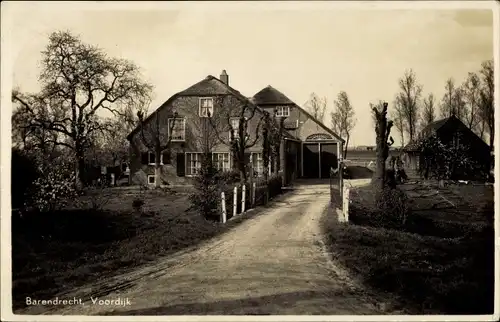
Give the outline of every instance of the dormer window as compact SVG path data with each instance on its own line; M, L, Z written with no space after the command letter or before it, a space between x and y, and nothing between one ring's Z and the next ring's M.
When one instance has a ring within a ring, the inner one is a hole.
M209 97L205 97L207 98L200 98L199 103L199 116L202 117L208 117L213 115L213 98Z
M278 117L289 117L290 115L290 107L288 106L277 106L275 112L275 116Z

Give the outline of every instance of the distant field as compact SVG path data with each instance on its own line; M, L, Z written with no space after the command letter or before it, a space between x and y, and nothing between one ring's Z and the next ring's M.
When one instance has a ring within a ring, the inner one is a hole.
M376 158L376 151L357 150L353 150L349 151L348 149L346 157L347 160L375 160ZM390 150L389 155L393 155L395 156L400 154L402 152L398 151L391 151Z

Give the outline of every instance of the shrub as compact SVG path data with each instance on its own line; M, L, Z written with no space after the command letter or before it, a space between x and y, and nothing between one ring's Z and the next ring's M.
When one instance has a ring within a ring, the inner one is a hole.
M40 177L35 180L26 194L25 208L33 208L40 212L45 212L60 209L66 205L68 200L74 199L78 196L75 185L75 174L70 165L64 164L47 169L45 172L42 172Z
M392 189L387 187L375 195L374 187L368 187L358 191L358 196L350 206L349 211L350 221L356 224L369 226L379 228L402 229L406 224L407 219L410 213L409 200L405 192L397 188Z
M239 171L233 169L233 170L230 171L220 172L216 174L216 179L229 184L230 183L235 183L240 181L240 175Z
M135 211L140 212L145 203L144 199L141 197L135 197L132 202L132 206Z
M205 219L216 220L219 218L220 193L224 184L218 171L214 166L212 162L212 157L205 155L202 160L200 173L195 178L193 184L194 192L189 197L193 209L197 210Z
M381 192L379 196L376 200L376 206L381 214L380 223L383 227L390 228L401 227L405 225L408 216L410 211L409 206L408 208L409 201L408 197L405 192L399 189L386 187Z

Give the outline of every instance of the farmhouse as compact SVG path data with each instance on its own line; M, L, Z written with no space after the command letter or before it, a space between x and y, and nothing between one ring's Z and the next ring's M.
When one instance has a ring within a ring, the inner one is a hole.
M247 141L255 143L246 149L245 160L256 175L263 175L262 142L262 127L264 111L268 111L278 119L283 118L284 131L280 149L280 159L276 166L283 172L285 186L298 177L309 178L328 178L330 168L338 168L338 157L342 150L344 140L276 89L270 86L263 89L252 97L246 97L229 85L229 77L224 69L219 78L210 75L197 83L171 97L144 120L143 127L139 126L128 135L130 162L130 184L155 184L154 166L156 162L154 150L144 142L155 137L170 142L168 148L164 150L160 158L161 168L161 184L185 184L198 173L201 167L201 159L203 148L209 146L215 165L219 170L226 171L233 169L236 165L232 157L229 144L232 130L238 134L240 116L247 118Z
M467 147L468 157L477 162L485 173L488 173L490 169L490 160L491 156L489 146L478 136L454 115L447 118L441 119L431 123L424 128L416 140L414 140L403 148L407 168L418 171L421 157L419 149L419 143L435 134L443 144L455 144L459 142Z

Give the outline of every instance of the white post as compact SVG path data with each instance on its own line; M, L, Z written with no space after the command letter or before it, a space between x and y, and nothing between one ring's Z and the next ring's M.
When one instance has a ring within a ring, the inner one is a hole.
M227 216L226 215L226 210L225 197L225 193L223 192L221 192L222 206L222 223L225 223L226 221Z
M246 185L243 185L242 188L242 194L241 209L241 213L244 213L245 211L245 207L246 191Z
M252 205L256 206L255 205L256 193L256 183L254 182L252 186L253 191L252 196Z
M238 191L237 186L235 186L233 192L233 216L236 216L237 212L237 195Z
M343 197L343 201L342 199L343 205L342 211L343 211L344 222L348 222L349 220L349 200L350 202L349 193L349 188L345 186L344 185Z

